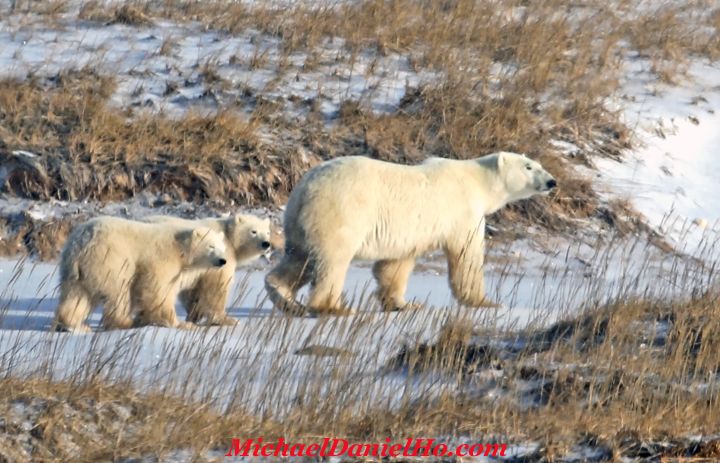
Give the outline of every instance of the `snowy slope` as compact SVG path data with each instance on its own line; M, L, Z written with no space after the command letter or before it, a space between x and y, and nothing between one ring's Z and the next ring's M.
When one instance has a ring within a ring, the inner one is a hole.
M703 235L703 222L707 222L708 239L714 241L717 222L720 217L720 183L716 170L720 147L720 63L694 62L688 67L687 74L675 85L661 83L650 71L651 63L638 57L627 70L623 101L617 102L624 106L624 117L629 126L635 128L637 141L641 144L639 149L625 154L621 160L603 158L594 160L602 179L597 183L608 197L627 198L652 226L674 242L678 249L696 254Z
M228 312L240 321L235 328L215 327L186 331L152 327L84 335L48 332L56 304L56 265L2 260L0 267L0 287L5 288L0 298L0 371L17 375L38 374L77 380L96 374L114 380L127 379L140 388L168 388L178 394L206 395L217 403L243 405L249 411L287 413L300 395L323 396L338 388L358 397L358 407L382 404L391 407L418 394L431 397L453 383L452 378L434 378L430 384L408 384L406 376L386 371L387 362L404 346L434 339L447 318L461 318L477 330L490 329L495 333L551 322L581 308L616 297L649 296L661 299L690 291L698 280L687 259L662 257L655 248L646 244L610 243L604 246L574 245L563 249L560 243L551 257L520 242L513 245L518 259L510 263L491 258L510 250L492 250L486 278L489 295L504 305L499 309L464 309L453 304L444 272L418 271L411 278L407 296L427 303L424 309L399 313L379 313L371 297L373 286L368 266L354 266L349 273L346 289L361 310L356 316L315 318L287 317L273 312L264 297L262 282L265 269L239 273ZM679 285L662 284L672 268L682 281ZM324 384L322 391L306 391L309 384ZM94 313L90 324L97 326L100 314ZM312 381L329 375L330 381Z
M236 35L204 30L198 23L181 24L170 21L157 21L153 25L141 27L80 21L71 17L60 19L62 27L45 25L41 18L12 15L0 20L0 77L51 76L64 71L88 68L115 77L117 87L110 101L119 107L138 107L179 117L192 107L195 112L213 111L220 107L237 106L251 110L255 94L287 104L287 111L298 110L288 100L300 101L317 98L322 114L334 118L342 101L348 99L360 101L376 112L388 112L396 109L408 86L416 86L433 76L427 71L417 72L412 69L408 56L392 53L381 57L368 53L359 55L350 62L342 40L328 41L310 56L306 53L282 54L280 40L250 29Z

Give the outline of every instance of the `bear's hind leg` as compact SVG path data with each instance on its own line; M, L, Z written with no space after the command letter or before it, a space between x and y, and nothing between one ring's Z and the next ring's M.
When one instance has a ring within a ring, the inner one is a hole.
M347 271L352 260L352 255L341 255L330 258L318 258L316 262L316 266L311 287L308 304L310 310L316 314L345 315L353 312L345 304L343 300L343 288Z
M286 253L278 264L268 274L265 279L265 287L269 298L275 307L285 312L295 315L301 315L305 313L306 309L301 304L296 301L296 295L298 290L304 286L310 281L312 273L312 266L308 258L301 258L295 255Z
M133 325L133 321L131 317L131 305L130 294L129 289L123 291L119 294L105 300L104 309L102 323L106 330L118 329L130 329Z
M377 261L373 267L373 275L376 280L378 287L376 294L380 300L383 310L388 311L397 311L412 307L414 305L406 303L404 296L406 291L408 279L415 265L415 258L411 258L391 260L385 260Z
M92 303L92 299L89 293L75 284L63 284L61 287L60 301L56 311L56 315L51 327L51 331L65 330L81 332L91 332L90 328L85 322L93 308Z

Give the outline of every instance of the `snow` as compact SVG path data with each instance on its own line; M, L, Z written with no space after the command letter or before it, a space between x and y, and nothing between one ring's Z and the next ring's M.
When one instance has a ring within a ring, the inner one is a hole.
M298 396L320 397L342 387L345 395L357 395L357 408L377 406L394 407L417 396L432 397L455 385L453 378L419 379L409 384L404 374L387 370L388 362L406 345L432 341L449 318L461 319L477 330L489 330L496 333L547 324L588 306L616 297L646 296L662 298L690 291L699 284L691 260L663 257L653 246L623 246L613 242L600 246L552 243L555 252L548 254L522 242L512 243L513 254L506 246L491 245L486 275L488 294L503 305L497 309L467 309L454 304L442 265L432 261L425 262L409 281L408 298L426 303L424 308L396 313L381 313L372 299L373 285L369 266L359 262L350 269L345 288L355 306L363 309L354 316L312 318L288 317L273 311L264 294L263 279L267 268L239 270L227 313L239 320L237 327L211 327L188 331L152 327L90 334L50 333L49 329L57 302L57 265L30 261L0 260L0 372L16 375L48 375L55 379L77 379L96 374L112 380L129 379L140 389L169 387L174 393L207 396L219 405L240 405L250 412L280 414L289 413ZM671 269L684 268L685 280L673 285L657 285L657 281ZM327 354L301 355L297 351L317 346ZM97 328L101 313L92 314L90 324ZM499 258L508 255L516 256L510 263ZM321 390L307 390L310 384ZM335 378L319 382L318 378Z
M598 184L608 197L625 197L647 219L648 223L674 244L677 249L697 255L705 245L714 245L720 213L720 203L714 199L720 197L720 186L714 173L720 144L720 64L694 60L688 67L686 74L677 85L661 83L651 71L652 64L647 60L637 57L628 68L624 87L625 99L617 104L623 104L625 120L630 127L635 127L637 140L643 144L640 148L624 155L620 160L603 158L593 160L602 178ZM692 222L702 223L703 219L710 226L705 230Z
M625 199L682 254L670 255L649 244L644 237L607 238L598 242L581 235L533 240L519 240L507 245L489 243L486 285L489 298L502 304L500 308L474 310L457 306L449 290L444 264L431 257L422 261L409 282L408 299L426 303L423 309L398 313L380 313L372 298L373 284L368 263L357 262L350 268L345 288L361 311L351 317L293 318L274 312L265 297L263 279L268 266L256 265L238 272L228 312L239 321L237 327L213 327L182 331L154 327L83 335L48 332L57 302L57 266L25 259L0 261L0 374L80 380L96 375L113 380L128 379L139 389L161 389L194 398L205 398L220 406L242 406L246 412L282 416L300 401L320 401L334 391L342 391L341 408L354 401L359 413L374 407L392 408L420 396L429 399L456 385L453 378L420 378L412 380L385 367L403 346L432 341L448 318L460 318L477 330L497 333L547 324L617 298L642 297L662 299L683 297L712 284L703 265L717 260L715 244L720 218L720 185L714 173L720 140L720 64L693 60L677 84L660 83L649 60L636 55L628 63L621 99L612 102L623 114L641 147L618 158L593 158L595 183L606 201ZM20 23L12 14L0 19L0 77L24 77L30 72L45 76L88 66L115 75L117 85L110 102L120 108L138 107L179 117L189 111L213 111L232 102L250 113L258 95L281 102L290 115L304 110L292 101L315 100L326 120L334 119L344 99L356 100L379 114L395 110L408 89L437 78L431 72L415 70L408 56L392 53L380 56L369 51L350 58L341 40L328 40L311 55L293 52L284 57L278 40L251 29L235 35L205 30L200 24L157 21L152 26L103 25L63 18L61 27L52 27L31 16ZM159 212L152 197L101 205L0 198L2 215L25 213L40 221L84 211L138 217ZM651 333L642 348L663 343L669 328L666 322L638 323L638 333ZM568 455L568 461L599 459L601 450L579 446ZM537 444L511 446L511 453L518 458L536 452ZM572 156L581 148L559 140L554 146ZM487 371L487 397L503 393L493 385L492 373ZM310 347L323 347L328 355L297 354ZM176 204L172 212L197 212L191 204ZM183 461L190 457L181 450L169 460ZM97 329L101 313L93 313L89 323ZM212 83L205 71L215 73L222 81ZM13 155L31 157L33 153L18 151ZM509 16L523 15L523 6ZM160 53L166 41L170 52Z
M121 108L137 107L178 117L190 109L203 113L238 104L250 113L255 95L284 103L287 111L299 111L289 100L304 101L318 99L322 114L329 119L336 117L342 100L357 100L375 112L384 113L396 109L407 88L434 78L431 72L413 70L408 56L392 53L382 56L372 50L351 57L340 39L328 40L311 54L294 52L283 54L280 40L250 29L234 35L206 30L198 23L178 23L160 20L149 26L134 26L80 21L68 16L59 19L61 26L48 26L39 18L9 15L0 20L0 77L24 77L29 73L42 76L52 76L64 71L90 68L115 77L117 85L110 102ZM221 79L217 83L208 74L215 74Z

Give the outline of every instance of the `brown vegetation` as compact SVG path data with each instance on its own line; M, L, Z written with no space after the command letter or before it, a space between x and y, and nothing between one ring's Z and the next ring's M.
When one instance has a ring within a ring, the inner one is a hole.
M299 107L310 109L305 118L291 120L283 113L284 103L249 93L251 117L240 116L232 106L222 106L211 116L191 112L177 120L158 113L111 108L106 101L113 90L113 80L90 69L66 73L47 79L38 77L0 82L0 156L18 149L40 154L42 171L22 170L8 180L4 190L14 195L33 198L120 200L144 191L172 194L172 198L246 205L281 205L299 176L316 161L342 155L360 154L403 163L416 163L428 156L467 158L501 149L525 152L547 164L560 181L560 190L548 199L528 201L498 215L491 222L507 223L528 217L557 232L570 227L572 220L607 216L589 181L576 175L573 163L592 164L592 156L616 156L631 145L631 135L604 103L616 92L623 67L634 50L652 59L661 78L670 79L692 55L717 56L719 14L708 1L698 0L675 4L666 2L645 10L628 0L611 9L603 1L573 2L460 1L372 0L309 6L301 2L289 8L261 4L252 6L216 1L160 0L148 2L125 1L107 8L94 1L84 3L77 14L82 19L144 27L157 18L198 21L233 35L251 28L280 39L283 55L298 51L308 53L307 66L313 67L313 52L327 39L342 38L345 51L335 59L351 67L361 52L381 57L395 52L408 56L415 69L432 73L437 77L417 88L408 88L400 107L386 114L372 113L364 101L345 100L331 128L317 111L317 101L288 100ZM217 77L214 63L205 62L201 75L210 97L228 85ZM552 138L574 143L582 149L572 157L561 155L548 143ZM259 50L249 66L263 66L264 53ZM28 10L42 15L46 12L28 3ZM278 76L288 70L279 65Z
M264 436L266 441L279 437L305 442L316 436L334 436L364 441L412 436L468 436L479 441L493 436L513 442L536 442L540 446L532 460L560 458L576 445L592 447L610 458L630 457L675 458L718 458L718 439L692 440L691 435L712 435L720 424L717 415L718 400L714 378L720 369L716 354L720 315L717 296L709 295L685 302L627 301L593 309L583 315L545 328L517 334L474 332L463 319L449 319L434 343L409 345L387 366L422 386L440 374L454 385L439 397L420 396L395 409L370 404L362 414L349 413L354 392L347 389L345 364L352 361L351 352L337 355L328 376L309 376L301 391L313 395L321 385L328 395L319 400L298 397L298 402L284 419L261 417L233 405L221 412L213 403L213 391L206 391L208 400L179 400L166 384L164 392L135 393L131 388L114 386L102 380L102 370L113 365L88 365L89 376L68 382L2 380L0 408L4 417L5 440L0 447L0 456L32 455L33 461L113 459L165 454L172 450L187 449L201 461L207 449L226 450L232 437ZM17 418L17 410L26 408L28 416ZM328 355L307 351L304 355ZM346 408L347 413L328 413Z
M363 101L345 100L331 122L319 112L320 99L287 98L303 116L293 120L282 111L287 103L247 90L242 101L220 106L212 115L190 112L177 119L162 113L110 105L115 79L89 68L44 76L0 80L0 162L6 170L2 189L7 195L42 200L123 200L142 193L162 194L222 209L243 205L281 205L303 172L321 160L354 153L409 164L433 155L463 159L499 149L523 151L542 161L561 183L557 194L509 208L491 219L492 226L512 226L529 217L553 231L573 230L574 219L594 218L624 234L643 228L625 203L601 203L588 180L575 175L574 164L592 165L592 156L617 156L632 143L631 133L604 104L617 90L622 68L634 50L653 60L659 78L672 82L690 56L718 57L720 13L710 1L664 2L648 11L638 10L636 1L620 1L613 11L601 0L585 2L365 0L309 9L303 1L289 8L251 7L233 1L121 1L108 11L89 1L75 15L83 20L146 27L161 18L198 21L231 34L252 28L281 39L283 54L304 50L308 69L318 65L313 50L330 37L344 38L345 48L337 60L350 65L360 52L380 57L397 52L409 56L414 67L435 74L435 80L407 90L399 107L378 115ZM0 359L0 416L0 460L89 461L158 456L179 448L190 449L199 461L206 448L226 449L230 437L261 435L303 439L331 435L362 439L415 436L505 436L515 442L539 442L536 459L555 460L580 443L601 449L608 458L632 457L718 459L718 440L691 441L689 434L711 435L719 428L717 383L720 316L716 290L693 292L686 300L626 300L590 307L579 316L542 329L516 333L476 331L462 318L448 320L438 338L405 345L384 368L420 388L394 408L380 401L354 377L354 346L365 346L372 340L356 339L343 350L310 343L296 353L320 358L316 370L306 372L288 413L277 417L264 406L285 395L286 371L277 369L262 387L265 404L241 405L255 362L234 351L232 374L242 377L235 390L218 390L204 380L202 366L219 361L227 334L209 334L215 343L208 352L198 352L192 338L167 355L171 373L188 364L185 377L139 391L130 382L119 381L140 345L130 334L108 358L91 350L82 370L69 382L41 369L28 380L14 379L17 363L55 364L52 348L68 339L58 335L33 353L39 358L14 358L12 346ZM27 215L3 219L0 254L29 249L44 258L53 257L72 222L81 216L41 224ZM67 2L17 2L14 11L44 15L46 22L58 21L68 10ZM200 69L209 94L226 88L211 60ZM292 321L269 317L262 326L269 339L286 332ZM372 322L371 316L328 323L338 332L350 332ZM552 138L575 143L581 152L567 157L551 147ZM32 413L15 422L10 409L21 405ZM267 58L259 49L248 66L264 67ZM158 53L170 54L178 38L168 37ZM440 396L429 394L439 377L448 385ZM667 280L682 286L674 273Z

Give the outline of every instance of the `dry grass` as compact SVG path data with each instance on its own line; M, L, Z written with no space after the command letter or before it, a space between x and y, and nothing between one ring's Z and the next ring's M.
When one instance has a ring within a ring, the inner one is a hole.
M389 370L408 377L418 394L390 408L377 400L358 408L351 354L318 359L316 372L308 372L292 407L279 417L266 404L257 404L255 411L239 406L240 396L217 408L221 390L206 390L192 373L182 384L156 384L141 394L128 385L108 383L108 376L123 370L121 357L137 348L138 337L128 336L122 353L104 357L100 349L88 355L88 364L70 382L45 379L22 381L9 377L0 382L5 434L0 456L31 455L33 461L120 459L163 455L184 448L204 462L209 449L227 450L230 437L262 436L268 441L278 437L308 442L319 436L337 436L366 442L391 436L400 440L410 436L460 436L481 441L491 436L513 442L538 442L539 449L533 458L553 460L566 454L574 445L588 445L613 458L719 458L717 438L694 442L690 435L712 435L719 425L716 377L720 369L717 355L720 312L717 295L709 293L695 299L673 302L631 300L598 307L547 328L518 333L474 331L466 319L449 318L433 343L408 344L388 365ZM194 371L207 358L223 361L213 353L199 359L190 348L172 352L170 362L197 361ZM288 381L284 371L278 371L265 386L266 401L272 402L280 381ZM284 320L267 320L268 336L281 336ZM441 394L433 393L430 385L442 381L448 385ZM357 329L352 322L345 329L333 323L330 330ZM6 369L14 360L4 356L2 366ZM241 372L241 378L254 375L252 370ZM231 394L243 394L242 386Z
M254 28L281 40L282 53L305 52L308 70L322 67L317 48L332 36L345 41L337 62L350 66L364 52L380 58L396 53L408 56L415 70L432 72L436 79L408 90L399 107L381 115L370 110L368 101L345 100L330 122L319 111L320 99L292 101L305 117L288 118L278 102L248 89L242 96L252 103L249 117L225 105L209 115L190 112L181 117L110 106L115 80L91 69L0 81L0 155L8 172L3 190L10 195L43 200L122 200L146 191L227 208L237 205L280 205L302 173L318 161L352 153L414 164L431 155L463 159L499 149L528 152L559 178L561 187L555 195L511 207L491 219L493 224L522 224L527 217L553 231L575 230L574 219L596 218L622 234L642 228L625 203L601 204L588 181L574 175L573 163L591 164L592 156L616 156L631 143L630 133L603 104L615 92L629 49L650 57L663 81L677 80L690 56L717 57L720 12L709 2L663 3L645 12L634 8L637 2L622 0L614 10L601 1L576 2L367 0L311 9L299 3L289 8L251 7L234 2L163 1L121 2L108 9L87 1L76 15L83 20L146 27L160 18L194 20L231 34ZM180 340L133 333L114 341L105 333L94 335L88 352L75 353L81 361L66 379L53 368L70 336L54 334L33 346L20 334L1 334L7 348L0 357L1 416L21 403L34 410L28 430L8 417L0 443L0 458L39 461L90 461L159 456L178 448L192 449L199 461L207 448L226 448L229 438L260 435L304 439L327 435L358 439L449 435L483 440L488 434L541 444L536 458L553 461L581 442L604 450L609 457L718 458L718 441L690 443L688 434L711 434L719 428L716 376L720 368L716 354L720 323L716 286L693 292L698 283L672 268L661 282L687 288L685 299L616 297L611 303L592 303L606 296L589 291L583 314L547 328L521 333L475 330L464 318L448 319L436 339L405 344L383 367L377 378L354 369L378 361L380 347L358 357L354 349L378 342L367 330L390 321L369 316L319 322L313 332L348 336L347 349L336 351L313 341L298 350L311 359L295 385L289 379L299 358L290 342L300 322L278 317L257 317L251 346L232 338L230 331L193 333ZM2 224L12 238L0 243L2 253L30 248L44 258L53 257L70 222L41 223L7 220ZM28 11L54 22L68 10L65 2L19 2L15 11ZM226 89L213 61L204 61L200 70L208 93ZM274 345L278 356L263 379L256 341ZM167 355L156 364L136 363L140 350L149 343ZM562 156L548 144L553 138L575 143L582 149L574 158ZM260 69L270 61L259 45L247 66ZM413 393L384 383L389 374L403 377ZM170 55L180 37L167 38L157 53ZM569 302L557 296L551 302L567 310ZM3 289L3 302L11 306L14 297ZM212 367L223 372L222 378L205 373ZM702 267L702 279L713 280L710 270ZM17 149L36 154L36 158L12 153ZM561 285L558 295L574 290ZM437 320L420 319L429 327ZM148 377L132 378L138 370Z
M97 1L91 1L83 4L78 13L78 18L84 20L102 22L108 24L121 24L137 26L151 26L153 22L137 5L129 4L121 5L113 9L102 3Z
M307 101L289 96L286 104L249 90L240 98L219 98L232 85L219 76L216 62L208 60L199 65L206 96L219 105L215 115L188 114L179 120L141 111L121 113L107 105L113 81L90 70L69 73L47 81L39 78L4 82L0 87L0 150L23 149L41 154L44 173L21 169L5 188L11 194L34 198L121 200L142 191L169 193L176 199L223 201L249 205L282 203L302 172L319 160L353 153L404 163L416 163L431 155L462 159L498 150L522 151L540 160L559 178L560 190L549 198L519 204L491 219L495 225L530 220L556 232L574 229L574 219L605 219L609 205L600 203L589 181L578 177L573 168L574 163L590 164L592 156L616 156L631 144L631 135L604 103L618 88L618 78L633 51L652 59L657 74L665 81L677 80L690 56L717 57L720 14L710 1L664 2L641 8L636 0L620 0L613 9L601 0L528 2L510 0L476 1L367 0L310 5L300 2L288 8L267 4L247 5L224 1L157 0L148 2L126 1L113 3L109 9L97 1L83 2L76 15L85 20L145 27L158 18L199 21L207 27L236 34L253 29L280 40L279 80L291 53L306 53L305 69L317 68L317 52L328 40L343 39L343 48L335 62L352 70L360 55L374 56L375 61L395 53L408 57L413 68L436 76L418 88L408 88L400 107L380 115L370 110L368 102L345 99L331 126L319 111L321 96ZM561 155L548 143L553 139L574 143L582 149L572 158ZM250 70L268 66L267 49L259 44L247 64ZM253 112L249 120L237 115L238 100ZM174 39L168 38L159 49L161 55L172 53ZM288 106L306 116L297 118L284 114ZM29 3L26 10L41 15L46 11ZM177 83L167 86L168 95L177 92ZM307 163L298 152L311 153Z
M240 415L220 416L201 405L191 404L160 395L137 395L125 388L99 383L87 383L78 388L75 384L5 379L0 382L3 395L0 405L4 418L3 438L0 442L0 457L7 461L113 461L136 458L163 458L176 449L190 449L189 456L195 454L193 461L209 461L201 457L204 448L227 445L233 429L257 430L263 429L250 424L255 420Z
M286 196L302 165L295 165L291 153L282 157L272 156L274 148L261 145L255 133L257 127L251 120L227 110L207 116L190 113L178 120L160 116L142 115L130 118L107 105L106 99L113 88L112 80L85 70L58 75L50 79L6 80L0 82L0 128L1 148L6 155L20 147L37 155L39 160L32 166L24 165L11 170L4 189L10 194L37 199L83 200L120 200L144 191L167 194L176 199L202 201L211 199L243 204L276 203Z

